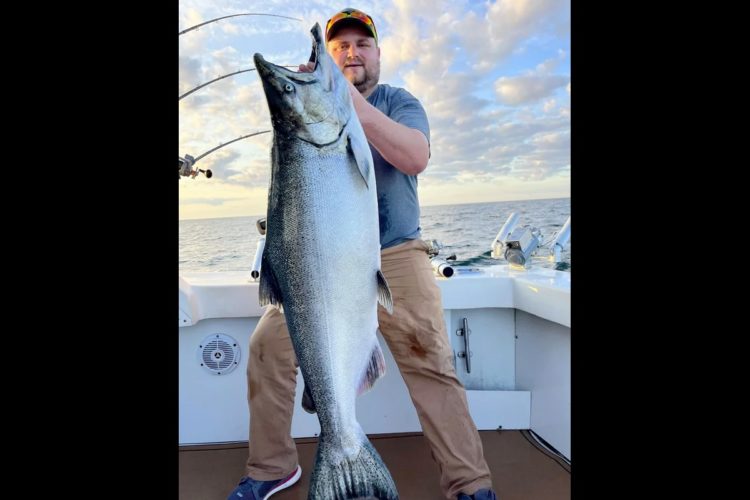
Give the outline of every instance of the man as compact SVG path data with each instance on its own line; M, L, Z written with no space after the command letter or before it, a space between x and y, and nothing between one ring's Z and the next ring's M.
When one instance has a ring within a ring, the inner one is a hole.
M334 15L326 24L327 51L348 80L355 109L371 146L377 185L381 250L381 269L390 287L393 299L393 314L389 315L382 307L378 308L379 328L401 372L419 416L421 425L441 472L440 486L448 500L496 500L479 436L469 413L464 389L456 376L452 362L453 354L444 325L441 297L427 253L427 246L420 238L417 175L426 169L429 157L429 127L425 112L418 100L405 90L378 83L380 72L380 50L375 26L370 16L356 9L347 8ZM248 366L248 399L251 413L249 451L245 477L230 495L230 499L263 500L297 482L301 474L295 444L290 434L298 366L283 314L273 307L268 307L251 338ZM300 71L312 71L307 65L300 65Z

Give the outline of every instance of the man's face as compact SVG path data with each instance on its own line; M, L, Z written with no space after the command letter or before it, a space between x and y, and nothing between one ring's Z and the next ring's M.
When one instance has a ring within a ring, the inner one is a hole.
M328 41L327 50L346 78L362 93L372 88L378 83L380 70L380 48L376 46L374 38L368 35L364 28L354 27L343 27L338 30L333 38Z

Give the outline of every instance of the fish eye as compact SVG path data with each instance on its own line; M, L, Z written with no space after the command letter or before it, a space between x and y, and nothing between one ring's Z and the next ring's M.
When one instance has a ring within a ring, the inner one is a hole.
M294 89L293 85L289 83L287 83L286 85L285 83L284 90L287 92L292 92Z

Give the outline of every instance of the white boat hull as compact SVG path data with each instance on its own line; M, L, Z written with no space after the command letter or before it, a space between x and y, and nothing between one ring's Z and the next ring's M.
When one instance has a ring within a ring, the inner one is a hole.
M466 387L470 410L478 429L532 429L565 456L570 459L570 274L546 269L515 271L505 266L495 266L437 279L442 294L447 331L454 349L457 374ZM179 345L180 364L179 399L179 441L181 445L247 441L249 428L246 379L247 353L250 337L263 311L258 304L257 281L252 280L249 272L183 273L180 278ZM387 365L387 374L367 393L357 399L357 418L367 434L419 432L421 427L405 386L386 343L379 337ZM198 354L205 337L216 334L227 335L237 341L240 356L235 369L221 375L214 374L202 367ZM302 380L299 374L292 430L292 437L318 436L319 428L317 417L301 410ZM457 354L465 350L464 337L456 334L466 317L470 330L471 372L467 371L466 359Z

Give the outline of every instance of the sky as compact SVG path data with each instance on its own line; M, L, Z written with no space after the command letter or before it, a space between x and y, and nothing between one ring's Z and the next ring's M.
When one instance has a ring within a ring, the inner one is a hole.
M211 19L234 14L258 13L297 18L302 21L266 16L240 16L216 21L179 36L179 96L219 76L254 68L253 54L259 52L271 63L296 66L308 60L311 48L310 28L317 22L323 27L328 18L343 7L355 7L371 15L377 27L381 50L381 82L404 88L422 102L430 124L431 156L427 169L418 176L418 193L421 206L570 197L570 0L365 0L354 2L267 0L179 0L179 32ZM198 160L196 168L211 169L214 176L179 179L179 219L265 215L270 167L271 132L229 143ZM242 136L272 129L262 85L255 71L244 71L204 87L179 100L179 155L196 157Z

